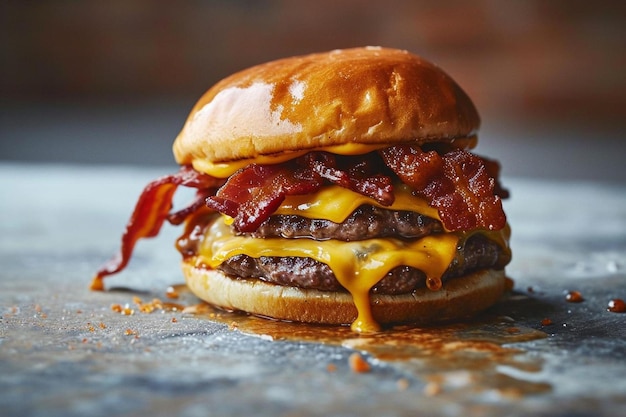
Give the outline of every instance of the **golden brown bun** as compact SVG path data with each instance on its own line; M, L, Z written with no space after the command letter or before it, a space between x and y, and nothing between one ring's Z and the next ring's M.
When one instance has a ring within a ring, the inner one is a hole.
M446 140L473 135L480 125L479 116L472 102L459 86L441 69L417 56L401 50L372 47L366 47L288 58L259 65L234 74L219 82L205 93L192 110L173 147L175 157L178 164L189 164L196 160L220 162L250 158L286 151L302 150L350 143L379 144L413 141L420 143Z
M253 279L232 279L219 271L199 268L183 261L182 266L188 287L199 298L211 304L230 310L237 310L282 320L326 324L350 324L356 319L357 313L351 297L348 293L326 292L280 286ZM379 324L404 323L417 323L421 324L463 318L485 309L494 304L505 292L505 276L503 271L484 270L466 276L449 280L440 291L432 291L425 288L406 295L371 295L372 314Z

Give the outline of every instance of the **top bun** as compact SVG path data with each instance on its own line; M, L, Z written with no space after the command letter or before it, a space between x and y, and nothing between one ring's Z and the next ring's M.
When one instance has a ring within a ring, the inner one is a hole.
M377 145L406 142L422 143L448 141L473 135L479 127L480 121L475 106L463 90L445 73L435 65L406 51L376 47L365 47L320 53L277 60L249 68L223 79L206 92L194 107L173 146L174 155L178 164L190 164L197 160L217 163L257 157L287 151L297 151L353 143Z

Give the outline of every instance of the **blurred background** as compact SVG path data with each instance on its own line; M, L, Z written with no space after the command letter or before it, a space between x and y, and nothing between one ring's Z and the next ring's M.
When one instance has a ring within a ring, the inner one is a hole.
M215 82L238 69L280 57L345 47L376 45L408 49L440 65L461 84L477 104L483 121L478 152L502 160L504 175L552 179L595 180L624 183L626 179L626 143L621 134L626 131L626 2L605 0L585 1L572 0L376 1L370 0L318 1L116 0L105 1L85 0L3 0L0 5L0 161L42 162L88 164L174 165L170 146L196 99Z

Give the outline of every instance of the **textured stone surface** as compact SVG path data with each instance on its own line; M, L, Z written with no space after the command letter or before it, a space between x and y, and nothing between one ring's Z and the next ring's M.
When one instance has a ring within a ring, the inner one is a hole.
M513 294L477 321L468 324L407 332L411 337L376 341L352 336L349 332L319 329L321 344L310 329L230 315L193 314L170 310L141 313L135 296L146 302L156 298L190 307L197 302L183 290L177 301L166 298L166 288L182 281L173 242L179 231L168 225L157 239L141 242L127 271L107 281L108 292L90 292L88 286L94 270L116 250L121 232L143 184L166 171L67 166L2 164L0 168L0 408L6 416L165 415L194 416L217 415L496 415L621 415L626 403L626 315L606 312L608 300L618 297L626 300L626 188L586 183L558 183L505 179L513 197L505 204L513 230L514 260L507 272L517 283ZM358 350L371 367L368 373L353 372L348 359ZM579 290L585 299L581 304L565 302L565 291ZM110 308L115 304L132 308L134 315L121 315Z

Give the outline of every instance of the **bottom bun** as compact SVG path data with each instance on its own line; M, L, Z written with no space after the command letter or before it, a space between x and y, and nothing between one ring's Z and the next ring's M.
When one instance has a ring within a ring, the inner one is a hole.
M257 279L231 278L220 271L194 267L189 263L183 261L182 266L188 287L199 298L213 305L229 310L236 310L280 320L325 324L350 324L357 318L357 311L349 293L329 292L276 285ZM395 295L372 294L370 298L373 317L380 324L405 323L425 324L433 322L457 319L469 316L487 308L497 302L505 290L505 275L503 270L482 270L465 276L452 279L445 283L440 290L434 291L423 288L409 294Z

